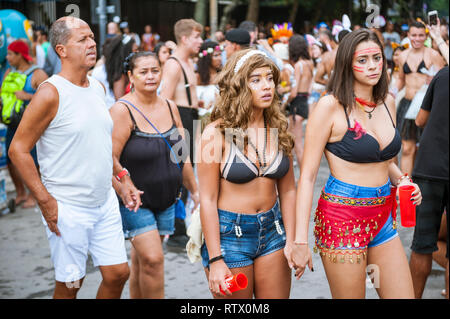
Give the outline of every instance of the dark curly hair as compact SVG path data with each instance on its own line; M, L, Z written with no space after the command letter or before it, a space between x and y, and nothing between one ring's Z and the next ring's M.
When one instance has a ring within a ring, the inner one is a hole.
M199 58L197 64L197 69L200 79L200 85L208 85L210 81L210 73L209 69L211 65L212 59L212 53L208 53L207 55ZM215 48L219 45L217 42L213 41L204 41L200 48L200 52L204 52L202 51L207 50L210 48Z

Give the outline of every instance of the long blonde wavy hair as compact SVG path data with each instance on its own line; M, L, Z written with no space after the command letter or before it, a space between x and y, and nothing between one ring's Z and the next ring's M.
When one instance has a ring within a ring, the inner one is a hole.
M227 62L221 72L219 73L216 81L219 88L219 96L216 102L210 118L211 122L221 119L219 128L224 136L225 129L240 129L246 131L251 120L253 111L252 98L252 93L249 87L249 78L252 72L257 68L268 67L272 70L275 86L279 85L280 77L280 72L278 68L272 60L263 54L255 54L249 57L235 75L234 70L239 59L253 49L247 49L235 53ZM291 156L291 151L294 145L294 139L291 133L288 132L288 122L280 107L280 101L275 91L272 103L269 108L265 108L263 112L268 128L273 128L278 129L278 149L283 151L284 154ZM248 137L244 135L245 143L247 145Z

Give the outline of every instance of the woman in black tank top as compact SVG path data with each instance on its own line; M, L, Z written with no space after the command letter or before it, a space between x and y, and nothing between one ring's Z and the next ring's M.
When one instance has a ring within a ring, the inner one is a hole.
M125 238L131 239L132 245L131 256L132 262L130 278L130 298L164 298L164 274L162 241L165 235L173 235L175 215L175 203L179 195L180 188L183 183L191 193L195 204L198 205L198 190L184 137L184 133L179 114L174 103L156 96L161 77L161 68L158 60L154 54L149 52L141 52L130 55L124 62L133 87L132 91L114 104L110 111L114 122L113 135L113 152L115 189L119 189L120 207Z
M328 90L331 94L320 99L309 118L306 131L304 155L297 192L297 221L294 247L291 255L297 278L302 276L307 265L312 270L312 260L308 240L308 228L313 198L314 183L316 179L322 155L325 154L330 170L330 176L322 192L315 212L314 251L320 253L333 298L365 298L366 271L370 272L380 298L415 298L408 262L396 229L396 187L412 184L415 188L410 199L419 206L422 198L419 187L402 173L393 160L401 148L401 139L395 123L395 101L388 93L388 83L385 57L383 47L375 33L366 29L348 33L339 44L334 68ZM371 265L376 265L375 270L366 268Z

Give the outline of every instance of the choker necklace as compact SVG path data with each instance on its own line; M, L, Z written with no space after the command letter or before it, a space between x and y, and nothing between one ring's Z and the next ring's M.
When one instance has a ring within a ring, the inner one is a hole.
M355 97L355 101L361 104L362 105L374 108L378 105L377 104L373 102L367 101L361 98Z
M368 118L370 119L372 118L372 114L377 106L377 104L373 102L367 101L363 99L356 97L355 96L355 101L359 108L368 114ZM367 106L372 108L372 110L370 111L366 111L364 107L365 106Z

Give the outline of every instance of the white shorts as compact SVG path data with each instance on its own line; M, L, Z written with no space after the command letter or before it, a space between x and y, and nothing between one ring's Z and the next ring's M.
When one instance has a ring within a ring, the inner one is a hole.
M44 218L42 217L46 229L51 251L51 257L55 270L55 275L56 281L63 282L74 282L86 276L86 263L89 252L92 257L93 261L95 267L121 264L127 262L127 257L121 218L118 201L115 192L111 189L106 203L99 207L83 207L71 205L58 201L58 217L57 226L60 232L61 237L50 231Z

